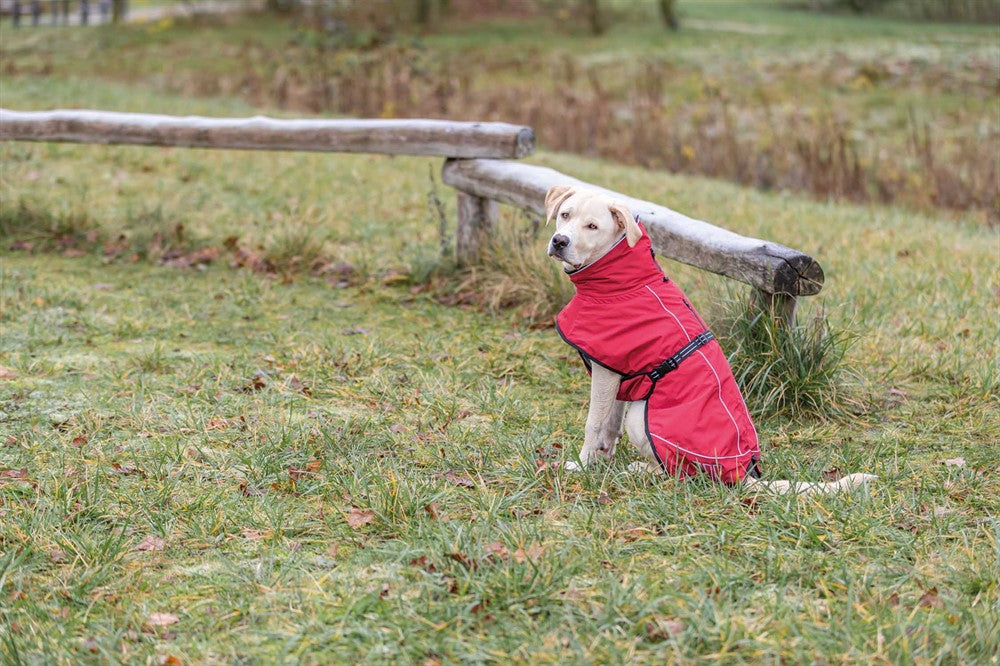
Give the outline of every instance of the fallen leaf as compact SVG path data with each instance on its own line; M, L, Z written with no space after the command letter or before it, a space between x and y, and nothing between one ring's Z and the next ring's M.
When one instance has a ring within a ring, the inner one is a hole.
M928 608L940 608L944 606L943 602L938 595L938 591L936 587L932 587L921 596L918 602L920 606Z
M17 444L18 440L18 439L15 435L11 435L6 438L5 442L5 446L13 446Z
M340 545L336 543L332 543L327 549L326 554L330 557L335 558L339 556L340 549Z
M458 562L470 570L476 570L478 567L478 563L473 560L463 553L459 552L453 552L446 554L449 558Z
M183 662L177 657L173 655L165 655L160 657L159 662L160 666L183 666Z
M75 436L71 442L73 446L80 447L84 446L88 443L88 439L84 436Z
M11 368L4 366L0 366L0 380L15 380L18 376L17 372Z
M410 565L421 568L430 573L435 573L437 570L433 563L431 563L425 555L420 555L422 556L410 560Z
M112 473L123 475L138 475L144 478L146 477L146 473L140 469L133 463L125 463L124 465L117 463L112 463Z
M674 618L670 618L659 616L655 616L645 624L645 632L647 639L653 642L657 642L669 639L677 636L682 633L685 627L684 623Z
M475 488L475 483L469 476L460 476L449 470L444 476L445 480L460 487L471 488Z
M542 513L541 509L535 508L536 509L511 508L511 514L518 518L522 518L534 515L541 515Z
M940 518L951 514L955 511L946 507L940 506L936 506L933 510L933 517Z
M310 396L312 393L311 389L302 382L296 375L292 374L286 380L289 387L296 391L301 392L303 395Z
M523 563L527 560L533 562L538 560L541 556L544 550L542 546L538 544L531 544L526 547L516 549L513 554L514 559L519 563Z
M232 425L233 421L220 417L213 417L205 427L206 431L220 430L227 429Z
M0 478L23 479L27 479L27 468L22 468L20 469L10 469L0 470Z
M246 480L240 482L239 488L242 494L247 497L255 497L264 495L264 491L262 488L254 486L250 486Z
M374 511L367 509L363 510L355 507L347 514L346 519L348 523L352 528L356 529L372 522L375 520L375 515Z
M494 542L484 545L484 551L488 557L494 557L502 559L507 559L510 555L508 550L501 542Z
M240 389L242 392L249 393L261 390L266 387L268 376L265 372L258 370L254 372L251 380Z
M610 503L611 499L607 493L600 493L597 499L597 503L600 505L606 505Z
M836 467L834 467L824 471L822 474L822 479L825 481L830 482L839 480L843 475L840 469Z
M429 516L432 519L439 519L439 512L441 504L438 502L433 502L425 505L424 510Z
M249 540L262 540L267 538L273 533L269 530L264 530L252 528L244 528L240 531L243 537Z
M303 467L292 466L288 468L289 477L292 482L296 482L303 477L310 476L314 476L322 466L322 460L312 460Z
M161 627L173 625L178 622L180 618L176 615L169 613L161 613L157 612L149 615L145 623L145 626L150 627Z
M64 563L68 560L65 554L60 548L54 548L48 552L48 556L52 562L58 564Z
M956 458L948 459L943 460L942 462L945 466L964 467L966 462L961 456Z
M156 551L160 551L165 549L165 541L163 538L153 535L149 535L141 541L133 550L136 551L147 551L151 552Z
M60 255L66 258L78 258L86 256L87 252L84 250L77 248L70 248L63 251Z

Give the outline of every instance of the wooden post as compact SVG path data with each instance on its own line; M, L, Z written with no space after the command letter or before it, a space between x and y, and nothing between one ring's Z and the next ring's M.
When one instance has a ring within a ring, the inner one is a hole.
M457 196L458 219L456 233L456 258L459 266L469 266L477 263L481 260L484 247L494 230L498 214L498 206L497 202L458 191Z
M798 300L796 296L782 293L771 294L754 288L751 295L751 301L752 307L761 309L771 317L786 325L789 329L793 329L797 323L797 306Z

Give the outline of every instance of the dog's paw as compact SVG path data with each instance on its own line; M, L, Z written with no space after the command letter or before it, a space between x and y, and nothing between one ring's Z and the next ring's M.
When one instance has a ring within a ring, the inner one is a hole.
M644 474L655 473L659 469L651 463L640 461L634 461L627 466L628 473L639 474Z
M577 472L583 471L584 467L579 463L575 461L564 461L563 468L568 471Z

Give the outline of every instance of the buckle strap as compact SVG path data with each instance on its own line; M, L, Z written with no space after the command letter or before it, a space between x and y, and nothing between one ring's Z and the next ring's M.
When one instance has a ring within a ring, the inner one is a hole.
M654 382L657 381L670 372L677 369L682 361L689 357L698 349L714 339L714 334L710 331L706 330L694 337L683 347L647 374Z

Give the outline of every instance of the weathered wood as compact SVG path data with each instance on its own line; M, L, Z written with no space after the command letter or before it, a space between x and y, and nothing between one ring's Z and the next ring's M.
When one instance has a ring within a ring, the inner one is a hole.
M768 293L754 288L751 292L751 306L765 311L789 328L794 328L797 323L797 313L798 297L793 295Z
M780 244L747 237L683 215L668 208L592 185L548 168L508 161L507 160L448 160L443 167L442 178L444 182L466 193L531 210L539 214L544 213L544 197L550 187L557 184L581 186L602 191L627 205L633 214L637 215L646 227L656 251L663 256L741 281L769 294L801 296L819 293L824 279L822 268L809 256Z
M498 202L472 195L459 191L457 197L458 220L456 234L456 255L457 261L460 266L472 265L478 262L485 244L492 234L495 227L498 215Z
M503 123L483 123L412 119L386 120L277 119L265 117L233 118L180 117L161 115L80 110L25 112L0 109L0 140L12 140L198 147L205 148L400 154L457 157L520 158L534 150L534 134L531 128Z

